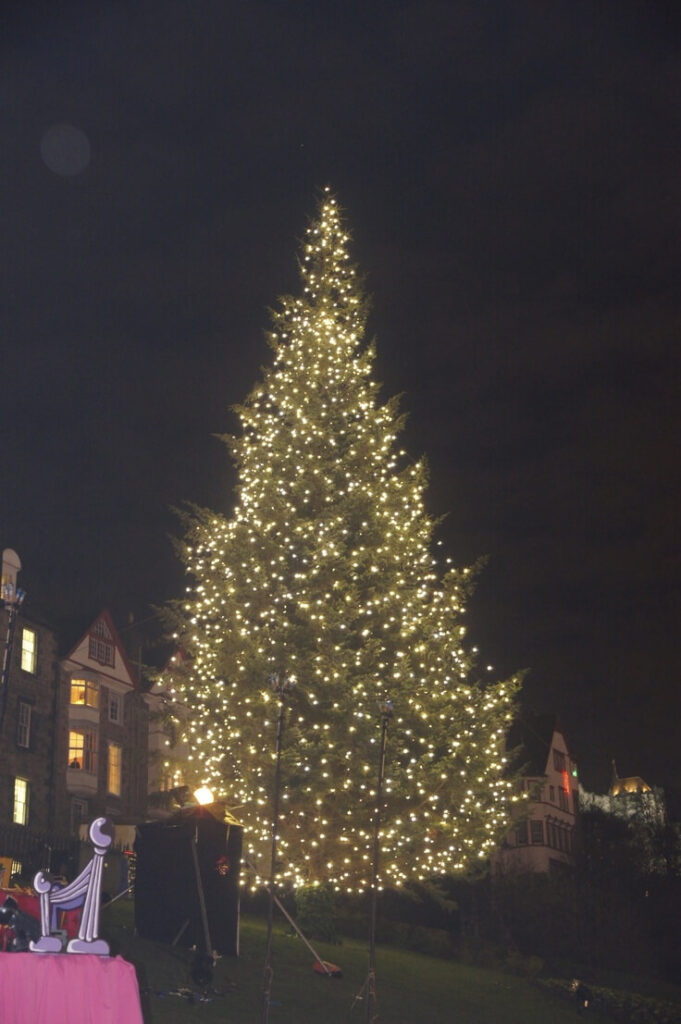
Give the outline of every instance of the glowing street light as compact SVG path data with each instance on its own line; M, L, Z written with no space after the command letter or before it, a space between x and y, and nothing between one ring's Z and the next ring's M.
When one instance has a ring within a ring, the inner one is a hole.
M211 804L214 802L214 796L212 790L206 786L200 786L193 793L194 798L200 806Z

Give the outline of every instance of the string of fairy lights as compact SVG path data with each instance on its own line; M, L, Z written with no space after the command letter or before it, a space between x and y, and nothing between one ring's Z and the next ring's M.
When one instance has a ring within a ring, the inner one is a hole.
M270 673L284 671L298 682L288 702L283 756L276 881L300 886L326 882L352 893L369 887L379 725L376 702L390 698L396 710L390 728L381 829L381 885L397 885L459 869L490 852L508 825L513 788L505 772L504 740L519 682L477 684L473 652L465 647L464 606L471 574L439 567L432 552L434 523L425 511L426 470L421 462L411 463L397 443L402 423L395 399L383 403L372 375L374 350L363 342L366 306L349 253L349 239L336 198L326 189L302 247L300 296L283 298L269 337L273 360L238 412L242 432L227 440L238 471L236 503L230 516L198 510L188 522L184 556L191 579L178 619L176 641L188 654L170 674L169 688L177 727L189 748L183 774L206 785L240 813L248 859L262 870L251 881L257 886L267 873L277 700L265 684Z

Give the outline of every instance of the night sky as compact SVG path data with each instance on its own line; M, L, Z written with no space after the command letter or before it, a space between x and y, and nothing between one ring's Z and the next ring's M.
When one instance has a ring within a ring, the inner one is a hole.
M640 774L651 784L681 787L678 734L680 683L679 430L681 271L681 5L659 3L343 2L137 0L137 4L24 4L5 15L0 63L0 243L2 358L0 544L20 552L28 608L46 610L68 646L104 605L124 626L131 611L140 624L185 585L168 537L179 530L172 508L188 500L229 512L235 481L226 450L214 436L237 428L230 406L244 398L267 358L268 307L297 286L296 249L320 187L331 183L348 216L356 258L374 300L369 328L378 345L377 374L388 394L403 393L407 449L430 462L429 510L446 518L438 535L457 564L489 556L469 613L471 636L498 677L527 666L524 707L558 712L587 787L607 787L613 756L621 775Z

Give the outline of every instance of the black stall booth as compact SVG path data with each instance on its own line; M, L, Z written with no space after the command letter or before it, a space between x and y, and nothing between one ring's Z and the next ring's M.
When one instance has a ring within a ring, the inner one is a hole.
M135 885L135 923L138 934L144 938L238 956L239 901L238 885L243 829L235 820L224 820L224 808L214 806L185 809L167 820L138 825L135 844L136 862Z

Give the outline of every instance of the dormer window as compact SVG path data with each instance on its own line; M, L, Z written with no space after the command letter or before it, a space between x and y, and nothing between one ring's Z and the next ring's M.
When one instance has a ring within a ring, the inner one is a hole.
M95 625L92 632L89 637L89 657L100 664L113 667L114 665L114 644L109 630L105 623L100 619Z
M564 752L554 748L553 753L553 758L554 768L558 771L563 773L566 769L566 757Z

